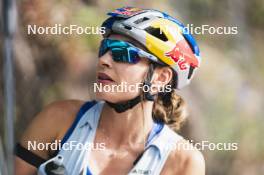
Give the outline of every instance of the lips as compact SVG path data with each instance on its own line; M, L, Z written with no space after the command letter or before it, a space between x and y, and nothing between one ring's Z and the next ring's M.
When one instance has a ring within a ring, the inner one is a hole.
M112 78L108 75L104 73L98 73L98 77L96 78L98 78L98 82L101 83L109 83L114 82Z

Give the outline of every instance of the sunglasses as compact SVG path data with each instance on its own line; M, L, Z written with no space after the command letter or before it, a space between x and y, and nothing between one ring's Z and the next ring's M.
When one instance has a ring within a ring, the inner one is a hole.
M99 51L99 57L103 56L104 54L110 50L112 55L112 59L117 62L122 62L126 63L135 64L139 62L141 58L147 58L152 61L158 63L162 64L158 59L158 58L153 55L148 53L141 49L136 47L133 45L127 42L119 40L110 39L106 38L101 41L101 43Z

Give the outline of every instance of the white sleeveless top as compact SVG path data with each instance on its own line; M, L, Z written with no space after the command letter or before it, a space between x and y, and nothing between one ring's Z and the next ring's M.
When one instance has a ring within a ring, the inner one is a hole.
M147 145L144 152L142 156L128 174L131 175L139 174L150 175L159 175L172 149L176 148L175 146L178 141L183 138L177 134L166 125L164 125L161 131L153 137ZM83 112L83 115L79 116L79 118L68 132L62 142L65 144L76 143L80 143L84 145L92 144L94 140L100 116L104 102L101 101L96 103L90 108L86 111ZM89 149L75 149L76 147L70 150L66 150L62 149L58 152L57 156L62 156L63 158L62 163L66 169L67 175L95 175L91 173L88 166L90 151ZM44 169L46 162L43 162L38 169L38 174L45 175Z

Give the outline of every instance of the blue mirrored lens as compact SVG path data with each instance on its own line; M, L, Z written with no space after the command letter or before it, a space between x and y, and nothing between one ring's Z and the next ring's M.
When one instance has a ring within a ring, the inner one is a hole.
M112 53L112 57L114 61L120 62L133 63L133 64L137 63L140 59L139 55L137 54L137 50L127 43L123 41L107 39L104 39L101 43L101 45L99 51L99 57L100 57L106 53L109 49Z
M99 50L99 55L98 56L100 57L104 55L109 49L108 47L107 40L106 41L105 39L101 41L101 44Z
M138 51L133 50L129 50L130 60L132 63L136 63L140 61L140 58L137 52Z

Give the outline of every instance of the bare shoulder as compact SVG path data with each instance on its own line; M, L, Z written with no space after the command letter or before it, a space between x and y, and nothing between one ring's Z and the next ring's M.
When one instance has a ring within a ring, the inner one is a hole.
M28 126L26 130L23 134L21 138L20 142L22 146L27 147L29 141L34 141L38 143L50 143L57 139L62 135L65 133L72 123L75 118L77 113L84 102L79 100L63 100L61 101L57 101L53 102L48 105L40 112L35 116ZM40 151L36 150L32 152L34 152L44 158L48 156L48 151Z
M49 120L56 120L67 119L71 118L72 114L76 114L79 110L84 101L78 100L62 100L60 101L56 101L51 103L44 108L44 110L39 113L36 117L41 117L45 118Z
M174 154L179 155L182 157L183 161L183 165L182 174L194 175L204 175L205 173L205 162L204 157L201 152L192 145L192 144L185 140L182 140L182 143L188 145L186 150L186 146L180 146L179 152L178 152Z
M184 139L183 139L178 142L177 143L175 148L171 153L165 165L168 172L165 174L180 175L205 175L205 162L203 154L198 150L188 141Z

